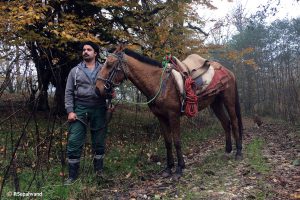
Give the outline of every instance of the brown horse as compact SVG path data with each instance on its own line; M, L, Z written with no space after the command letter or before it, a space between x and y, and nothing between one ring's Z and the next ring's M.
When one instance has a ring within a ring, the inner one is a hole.
M105 96L114 87L122 83L123 80L128 79L150 100L160 91L159 95L148 105L154 115L158 118L161 127L167 153L167 165L162 174L163 178L171 175L174 164L174 160L172 152L172 141L176 149L178 165L174 176L181 177L185 164L181 148L180 128L181 104L179 92L175 86L175 81L172 76L168 77L168 74L163 72L162 64L159 62L139 54L128 49L124 49L120 47L107 57L106 62L98 74L98 79L96 85L99 90L100 94ZM232 72L228 71L231 77L228 83L228 87L224 90L212 96L200 100L198 109L201 110L210 105L215 114L220 121L225 131L225 140L226 138L225 152L229 154L232 150L231 130L235 139L236 149L236 159L242 159L242 121L240 112L240 108L237 90L236 80ZM163 83L163 89L160 90L160 83L162 77ZM225 109L227 110L230 119L226 116Z

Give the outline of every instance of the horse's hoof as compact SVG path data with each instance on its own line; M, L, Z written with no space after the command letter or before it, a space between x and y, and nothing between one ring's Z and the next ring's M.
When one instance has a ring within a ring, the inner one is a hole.
M173 176L173 179L177 181L178 180L181 178L182 174L175 173Z
M177 166L176 171L173 177L175 180L181 179L180 178L183 174L183 168L182 167L178 167Z
M168 168L166 169L162 172L161 176L164 178L170 177L172 173L171 169Z
M243 155L241 154L236 154L235 156L235 160L238 161L243 160Z
M225 152L229 154L230 153L232 152L232 147L231 146L227 147L226 145Z
M229 160L231 155L230 153L225 152L221 157L222 160Z

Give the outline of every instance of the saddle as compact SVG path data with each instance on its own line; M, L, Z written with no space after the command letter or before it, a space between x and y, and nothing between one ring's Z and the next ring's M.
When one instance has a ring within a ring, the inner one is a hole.
M204 99L208 97L218 93L224 90L228 87L228 82L231 78L231 77L227 69L220 64L216 62L212 62L207 60L196 54L191 54L184 60L182 62L175 57L171 57L171 65L169 62L169 68L175 80L177 88L180 92L181 106L181 114L185 113L189 117L195 116L198 112L198 99Z
M196 54L192 54L187 57L187 58L182 61L181 61L175 57L176 63L180 68L182 72L186 75L189 75L193 78L191 79L195 79L203 74L207 71L209 67L208 60L203 58L200 56Z
M196 86L195 93L199 96L209 96L223 90L227 87L227 83L230 77L225 69L222 65L217 62L207 60L196 54L192 54L182 61L174 57L175 63L179 69L175 70L173 68L172 73L178 88L182 96L185 96L184 84L184 80L186 76L191 76L194 81Z

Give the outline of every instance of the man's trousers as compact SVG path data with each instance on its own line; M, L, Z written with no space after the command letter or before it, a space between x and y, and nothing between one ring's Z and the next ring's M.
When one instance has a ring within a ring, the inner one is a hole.
M105 105L96 106L92 107L88 107L81 105L75 105L75 112L78 119L75 121L70 123L69 130L69 135L67 149L67 157L70 159L79 159L81 155L82 150L85 143L87 129L87 125L89 124L91 132L92 148L95 155L103 155L105 151L105 142L107 130L106 117L106 111L107 109Z

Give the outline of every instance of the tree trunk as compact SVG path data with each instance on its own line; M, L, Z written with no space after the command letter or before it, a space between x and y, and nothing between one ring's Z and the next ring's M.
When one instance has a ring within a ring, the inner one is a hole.
M20 50L18 45L16 45L16 58L17 56L16 63L16 81L15 90L16 92L20 92L22 88L22 81L23 83L20 70L20 59L19 61Z

